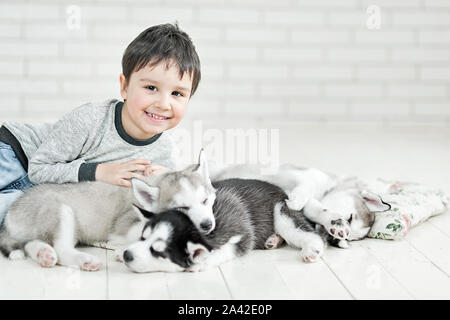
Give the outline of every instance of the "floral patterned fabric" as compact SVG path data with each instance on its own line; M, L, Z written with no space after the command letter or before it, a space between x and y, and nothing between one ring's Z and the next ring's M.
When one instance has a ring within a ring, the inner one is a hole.
M393 240L402 238L409 232L411 228L425 221L430 217L443 213L449 209L449 197L445 195L443 191L431 188L420 184L395 181L396 182L379 179L369 183L360 183L360 187L365 188L380 195L385 203L389 203L391 207L390 211L376 213L376 217L375 222L368 236L372 238Z

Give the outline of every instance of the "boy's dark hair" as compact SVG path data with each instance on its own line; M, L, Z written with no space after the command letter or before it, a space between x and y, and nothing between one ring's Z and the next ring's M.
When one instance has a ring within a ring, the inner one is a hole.
M124 53L122 60L122 72L128 82L132 73L138 71L149 64L150 68L165 60L168 68L173 59L178 65L181 79L186 72L192 77L192 83L191 96L195 93L201 78L200 65L200 61L191 38L183 31L179 29L178 24L163 24L150 27L142 32L129 44Z

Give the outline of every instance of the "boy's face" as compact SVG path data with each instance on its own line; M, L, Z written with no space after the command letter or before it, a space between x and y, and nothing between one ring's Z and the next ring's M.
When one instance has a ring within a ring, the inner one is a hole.
M122 73L120 77L121 91L122 97L125 101L122 113L122 124L126 132L136 139L148 139L157 134L176 126L183 117L186 108L189 100L192 86L192 80L189 74L186 72L180 80L178 65L172 61L167 69L167 61L162 61L153 67L147 66L131 74L130 79L126 79Z

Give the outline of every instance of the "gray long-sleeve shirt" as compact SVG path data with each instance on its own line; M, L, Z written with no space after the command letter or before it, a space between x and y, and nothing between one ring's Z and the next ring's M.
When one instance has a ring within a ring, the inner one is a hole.
M164 132L146 140L137 140L127 134L122 125L121 114L123 102L115 99L111 99L99 104L88 103L75 109L54 124L29 125L12 122L7 122L3 124L17 139L29 161L28 173L31 183L36 184L47 182L56 183L76 182L90 180L95 180L95 172L97 165L101 163L124 162L129 160L141 158L146 159L153 163L172 169L176 169L175 153L175 145L168 132Z

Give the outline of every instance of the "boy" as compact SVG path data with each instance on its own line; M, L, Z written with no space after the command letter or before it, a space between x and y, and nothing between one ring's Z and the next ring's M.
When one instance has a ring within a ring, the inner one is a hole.
M142 173L147 175L165 168L175 169L173 154L174 144L164 131L175 127L182 118L190 98L195 92L201 77L199 59L190 37L176 25L165 24L151 27L144 31L128 45L122 59L122 73L120 77L121 94L123 101L112 99L99 104L88 103L79 107L67 114L54 125L30 125L7 122L0 128L0 226L10 205L23 191L34 184L45 183L61 183L97 180L116 185L131 187L130 178L140 178Z

